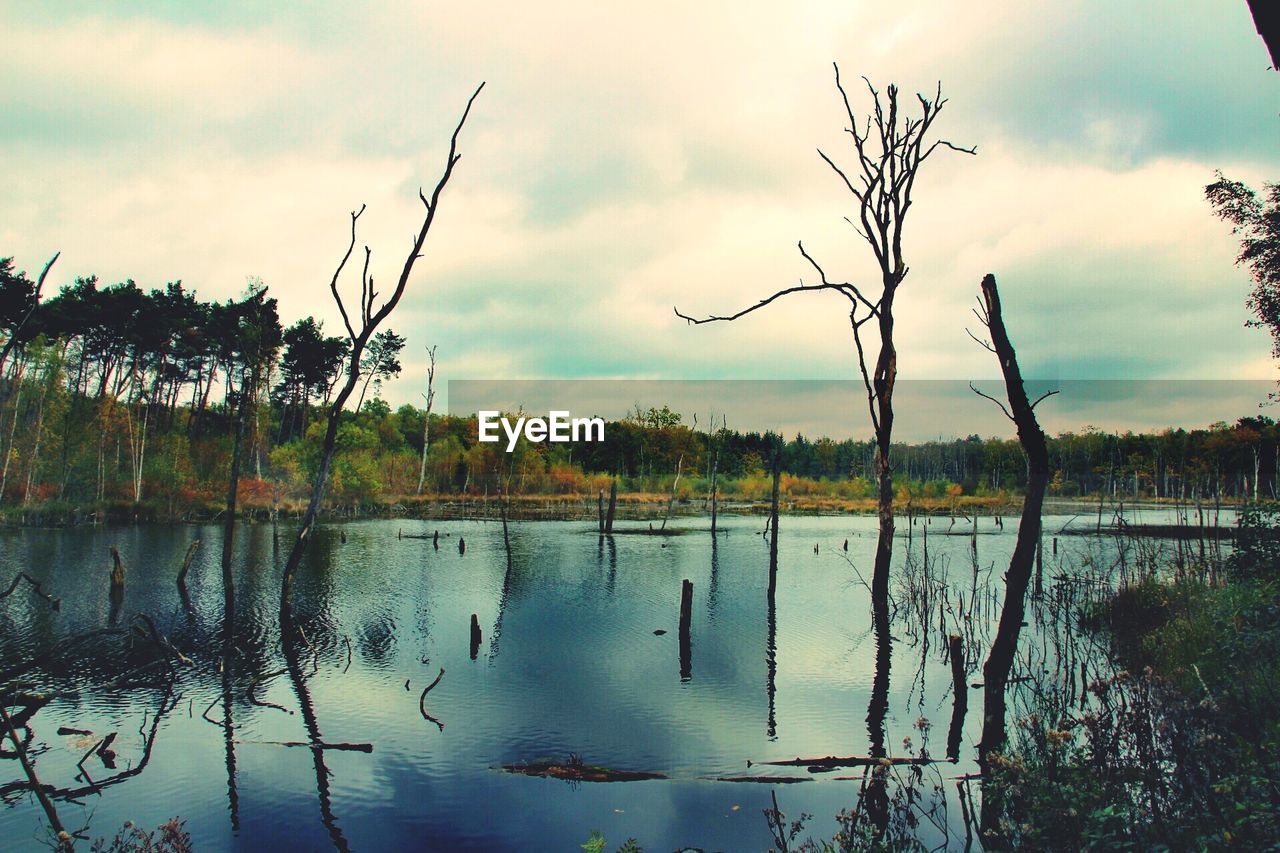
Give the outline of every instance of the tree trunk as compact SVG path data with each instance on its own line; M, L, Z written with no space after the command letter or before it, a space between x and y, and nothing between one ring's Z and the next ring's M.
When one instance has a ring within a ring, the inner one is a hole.
M1024 387L1014 348L1004 326L996 283L993 275L986 275L981 286L992 344L1003 373L1010 410L1028 465L1028 482L1016 542L1006 577L1005 596L995 639L983 668L984 680L983 729L980 744L980 764L986 771L989 755L1003 749L1006 741L1006 686L1016 655L1019 635L1025 612L1025 597L1032 573L1037 545L1040 539L1042 507L1049 476L1049 461L1045 436L1038 423ZM998 820L998 798L993 793L983 798L983 828L993 828Z

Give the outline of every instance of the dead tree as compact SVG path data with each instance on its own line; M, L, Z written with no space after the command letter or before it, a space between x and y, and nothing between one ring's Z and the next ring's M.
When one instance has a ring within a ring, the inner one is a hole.
M983 668L984 682L983 729L980 744L980 759L984 766L990 754L1003 748L1006 739L1005 718L1005 690L1016 654L1019 635L1024 616L1026 592L1031 579L1041 528L1041 514L1049 477L1049 459L1045 437L1034 414L1035 405L1057 392L1047 392L1032 403L1027 396L1014 348L1005 329L995 278L989 274L981 282L981 312L976 312L990 334L990 341L978 341L998 357L1005 384L1008 406L974 388L976 393L993 401L1016 426L1018 437L1027 460L1028 472L1027 487L1015 545L1005 583L1005 597L995 638ZM984 801L984 820L988 810Z
M427 391L424 395L426 403L426 409L424 415L423 446L416 494L421 495L423 491L425 478L427 457L429 444L429 423L434 397L434 378L436 362L435 355L437 347L433 345L426 350L429 358Z
M693 324L735 320L789 294L816 291L833 291L847 298L850 306L849 316L876 442L875 465L878 487L879 537L872 584L872 597L887 600L894 525L892 471L889 457L894 416L893 395L897 373L897 355L894 339L894 300L908 272L902 245L903 226L911 204L919 168L939 148L974 154L974 148L963 148L941 139L929 140L931 128L944 104L940 83L932 100L918 94L919 116L908 118L900 108L898 87L891 85L882 94L864 78L873 103L871 113L862 123L857 120L836 65L835 80L849 124L845 130L851 137L857 168L846 171L819 149L818 153L858 202L858 214L845 219L871 248L880 271L879 294L849 282L831 281L819 263L799 243L799 252L817 275L817 282L785 288L732 315L695 318L676 310L677 315ZM864 327L871 322L878 332L879 350L874 361L869 361L864 339Z
M38 278L31 298L31 302L22 317L12 330L8 339L0 350L0 371L2 371L11 353L20 340L22 331L34 313L39 304L44 283L51 268L60 256L60 251L54 254L45 265Z
M424 218L390 297L375 311L375 299L379 295L369 274L370 250L366 245L361 281L361 298L358 331L338 291L338 281L355 248L357 222L365 207L351 214L351 236L349 244L330 282L330 290L340 312L351 345L346 380L330 404L322 451L309 503L296 538L288 557L283 575L281 602L282 614L287 620L294 577L314 528L315 521L327 488L341 412L360 379L360 362L367 344L376 329L394 309L403 295L416 260L422 256L423 245L437 215L441 196L461 155L457 151L458 139L474 102L484 86L482 82L469 99L462 115L452 134L445 168L429 199L420 189L420 198L425 207Z

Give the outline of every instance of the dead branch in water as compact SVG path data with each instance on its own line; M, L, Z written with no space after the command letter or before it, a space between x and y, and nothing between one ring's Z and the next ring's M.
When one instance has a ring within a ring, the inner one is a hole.
M192 666L194 662L179 650L162 634L158 631L152 619L146 613L139 613L134 618L134 622L143 622L149 631L149 637L157 646L176 659L185 666ZM147 634L139 630L140 635L147 636ZM138 630L136 624L134 630Z
M24 579L32 586L35 593L50 603L51 609L56 611L60 610L60 599L53 596L43 590L41 583L24 572L20 572L14 579L7 590L0 592L0 599L7 597L15 591L20 582Z
M439 683L443 676L445 671L442 666L437 676L430 684L425 687L420 696L419 704L420 712L424 719L436 725L440 731L443 731L444 724L436 718L429 714L426 709L425 702L428 693Z
M915 756L895 757L855 756L843 757L828 756L819 758L798 758L754 763L766 766L803 766L811 768L829 769L847 767L862 767L900 765L925 766L940 763L952 763L947 760Z
M339 751L353 751L367 753L373 753L373 745L369 743L349 743L345 742L337 743L314 743L299 741L274 741L252 740L242 740L235 743L243 745L269 745L282 747L315 749Z
M0 721L3 721L29 783L30 789L34 791L57 838L57 850L62 851L69 851L74 849L71 835L66 831L48 794L39 780L27 755L25 744L19 739L7 711L0 702Z
M283 711L289 714L294 714L292 710L288 709L281 705L267 701L257 699L255 695L255 689L262 682L266 680L286 673L288 669L282 669L268 673L264 673L257 676L252 680L246 691L250 704L261 707L272 708Z

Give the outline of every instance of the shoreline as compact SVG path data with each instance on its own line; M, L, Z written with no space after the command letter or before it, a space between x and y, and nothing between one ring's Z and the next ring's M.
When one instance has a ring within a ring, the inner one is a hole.
M14 528L51 528L112 525L212 524L225 520L225 510L209 504L182 506L146 501L139 503L111 502L87 508L56 503L0 509L0 526ZM493 496L433 496L357 505L330 504L321 511L320 518L327 523L373 519L400 520L498 520L501 516L500 502ZM1178 499L1071 498L1047 498L1044 515L1105 515L1108 522L1118 513L1180 509L1190 514L1201 510L1207 519L1210 513L1237 510L1241 502L1196 503ZM922 516L964 520L976 516L1000 519L1016 517L1021 512L1022 496L967 496L949 499L923 499L894 505L895 516L909 521ZM596 521L599 509L595 499L584 495L532 495L512 497L506 515L512 521ZM875 516L875 499L843 499L812 496L791 496L779 501L779 513L789 516ZM658 521L667 516L670 497L644 493L619 494L615 517L622 521ZM257 504L238 508L239 521L263 523L299 520L304 508L301 503L273 506ZM769 515L769 502L759 500L721 500L716 507L720 517L761 517ZM701 499L676 500L669 509L671 519L710 517L709 503Z

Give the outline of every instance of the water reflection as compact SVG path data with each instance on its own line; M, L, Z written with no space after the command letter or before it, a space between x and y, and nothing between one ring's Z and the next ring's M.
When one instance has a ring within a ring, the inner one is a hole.
M1008 560L1014 537L983 526L980 564L972 558L972 530L950 537L922 525L908 560L906 534L895 542L893 589L886 607L875 607L843 557L867 566L877 550L875 519L786 518L773 562L757 537L760 519L729 517L714 540L701 528L681 536L599 535L594 524L512 523L509 565L499 525L456 521L439 530L446 547L398 535L399 521L346 524L347 545L331 527L318 527L295 581L293 608L280 623L280 527L239 525L232 546L232 583L223 588L219 549L197 550L182 595L173 576L196 536L215 542L216 528L0 531L0 564L32 566L33 576L64 601L60 612L24 588L0 601L0 685L23 679L54 697L29 719L40 777L60 790L82 791L76 764L89 746L55 734L60 724L119 736L120 767L133 772L92 795L93 821L105 831L129 818L153 826L180 812L201 847L516 849L531 831L555 848L577 848L600 816L613 816L611 836L634 835L650 847L736 848L767 845L755 792L710 778L741 775L743 764L800 756L912 760L876 774L865 761L851 782L796 787L792 806L822 817L859 802L876 831L891 831L899 782L934 759L892 747L917 731L918 718L949 714L947 752L960 776L972 773L981 715L965 712L970 666L990 644L1002 588L990 565ZM1028 708L1045 679L1062 684L1061 702L1080 705L1105 656L1069 617L1073 602L1123 558L1104 541L1079 537L1044 552L1042 596L1033 596L1007 697L1011 718ZM577 788L504 775L493 766L572 755L599 766L667 774L671 781ZM681 649L671 593L686 577L706 590L705 619L697 623L697 678ZM102 555L116 542L130 560L129 590L112 627L103 600ZM26 838L44 819L18 784L14 806L0 810L0 835ZM176 664L130 628L140 612L195 665ZM471 666L473 613L476 627L492 625L486 667ZM953 838L963 837L964 793L949 786ZM963 641L958 679L950 634ZM1087 579L1070 573L1083 563L1097 568ZM466 535L466 556L447 544ZM527 806L532 791L541 799L535 816ZM1125 571L1134 571L1133 549L1123 556ZM733 815L712 828L707 815ZM685 681L671 677L677 656ZM512 826L512 813L535 823ZM428 695L421 689L447 670Z

